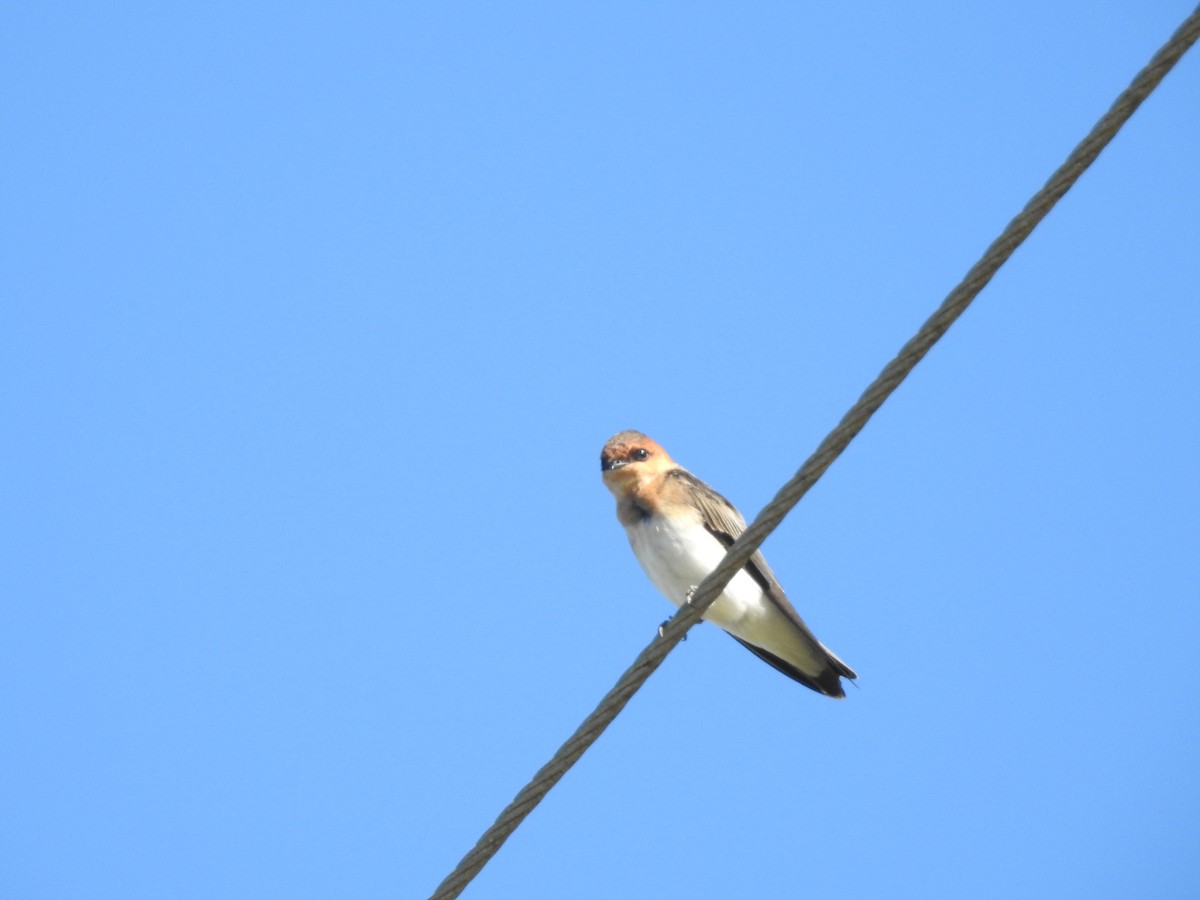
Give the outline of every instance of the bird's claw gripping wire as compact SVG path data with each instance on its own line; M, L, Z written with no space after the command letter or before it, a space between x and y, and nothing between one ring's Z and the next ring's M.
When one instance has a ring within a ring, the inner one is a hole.
M698 586L691 586L686 593L684 603L690 607L692 604L693 598ZM658 629L658 633L659 637L663 637L667 626L671 620L669 619L661 623ZM681 640L686 641L687 637L686 632Z
M664 636L666 627L668 626L671 620L669 619L663 621L660 625L658 629L658 635L660 638ZM682 638L683 642L687 640L687 634L685 633Z

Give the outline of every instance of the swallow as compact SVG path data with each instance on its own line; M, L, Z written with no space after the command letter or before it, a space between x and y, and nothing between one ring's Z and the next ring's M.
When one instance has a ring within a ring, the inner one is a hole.
M732 504L704 482L676 463L656 441L637 431L627 430L614 435L604 446L600 456L603 481L616 498L618 519L624 527L635 555L653 584L677 607L688 601L697 586L720 562L729 547L746 528L744 518ZM703 615L764 661L804 686L835 699L845 696L840 678L856 679L856 673L814 637L792 605L760 551L755 553Z

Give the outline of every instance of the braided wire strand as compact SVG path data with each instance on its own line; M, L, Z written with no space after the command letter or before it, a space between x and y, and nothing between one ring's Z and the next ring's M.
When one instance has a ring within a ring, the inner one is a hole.
M1039 191L1031 199L910 340L898 352L824 440L729 549L721 562L697 587L689 604L684 604L640 654L581 725L519 793L431 895L431 900L451 900L459 895L530 812L611 723L646 680L784 518L844 450L872 416L994 276L999 269L1084 172L1200 35L1200 7L1196 8L1165 43Z

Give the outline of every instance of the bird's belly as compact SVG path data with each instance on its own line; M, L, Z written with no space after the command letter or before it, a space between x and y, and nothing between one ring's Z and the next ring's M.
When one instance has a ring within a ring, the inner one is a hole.
M679 606L686 601L688 594L719 564L727 549L699 523L678 523L669 519L650 517L628 528L629 539L636 556L652 582L674 605ZM760 587L744 570L737 573L718 599L705 612L703 617L738 635L763 615L766 600Z

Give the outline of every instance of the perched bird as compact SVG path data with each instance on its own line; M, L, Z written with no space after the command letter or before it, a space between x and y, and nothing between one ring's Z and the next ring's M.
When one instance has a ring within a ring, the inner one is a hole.
M600 454L603 481L617 499L617 517L626 530L633 551L652 582L676 607L686 602L695 588L717 566L729 547L745 529L745 521L733 505L705 483L677 464L657 442L637 431L627 430L612 436ZM773 667L813 690L837 699L845 696L840 678L856 679L856 673L813 636L787 598L760 551L756 553L703 615Z

